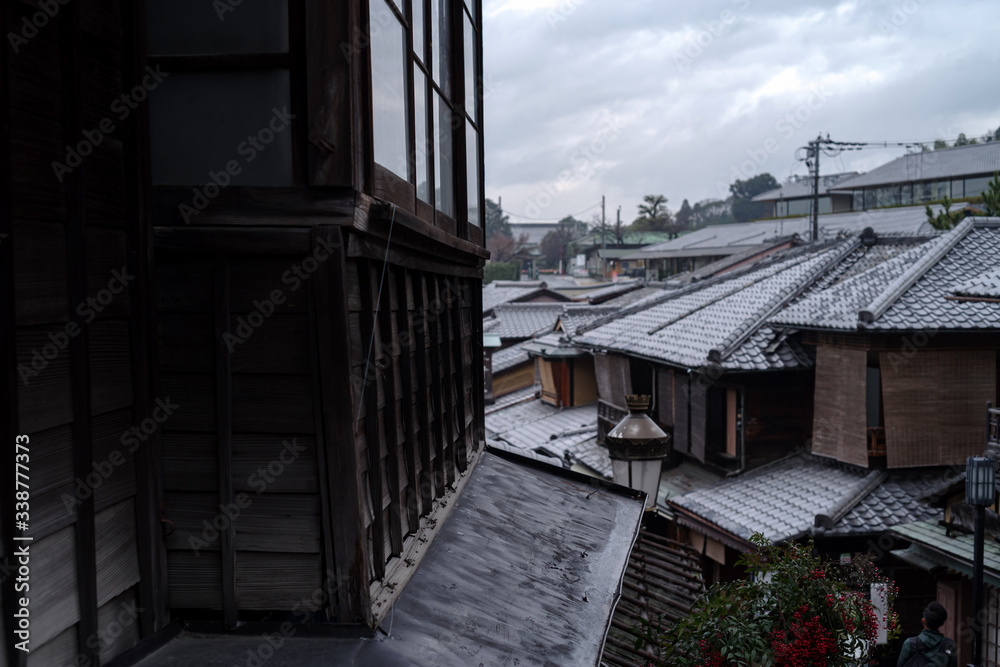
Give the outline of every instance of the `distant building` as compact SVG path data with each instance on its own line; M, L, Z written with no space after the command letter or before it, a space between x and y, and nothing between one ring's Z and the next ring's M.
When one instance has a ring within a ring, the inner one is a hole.
M784 217L811 214L813 180L808 177L801 177L792 182L787 183L778 188L760 194L752 198L752 202L773 204L771 210L766 217ZM851 198L849 193L830 192L841 181L858 176L858 171L821 176L820 183L819 213L824 214L851 211Z

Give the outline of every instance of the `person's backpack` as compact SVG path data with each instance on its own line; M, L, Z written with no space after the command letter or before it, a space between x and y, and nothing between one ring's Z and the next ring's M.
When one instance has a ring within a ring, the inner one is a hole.
M917 651L907 662L904 667L947 667L950 661L956 654L956 646L954 641L946 637L943 640L933 647L925 649L919 636L908 640L913 642Z

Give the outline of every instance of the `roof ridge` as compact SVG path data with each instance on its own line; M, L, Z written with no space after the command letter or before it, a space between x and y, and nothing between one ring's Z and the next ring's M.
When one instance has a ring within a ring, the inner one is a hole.
M937 245L894 280L887 287L868 307L858 312L858 324L859 328L872 324L880 317L937 262L967 236L974 226L973 221L968 218L958 225L949 233L937 239Z
M832 251L834 256L809 273L806 278L795 283L786 291L781 292L769 301L757 316L749 318L725 339L718 348L709 349L708 360L720 363L727 358L737 349L773 315L795 298L800 295L820 278L854 252L861 244L860 234L854 236L838 253L835 247L824 251ZM802 262L785 268L780 273L794 268ZM823 254L819 254L816 259L821 258Z

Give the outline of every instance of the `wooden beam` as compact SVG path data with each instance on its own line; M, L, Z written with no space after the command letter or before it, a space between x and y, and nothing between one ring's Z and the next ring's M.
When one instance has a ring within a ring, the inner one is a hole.
M252 227L223 229L190 227L183 228L157 227L154 232L156 248L161 251L258 254L306 254L311 251L310 241L312 231L308 228L279 229Z
M91 661L98 660L94 640L98 630L98 604L96 562L95 493L77 504L76 525L76 569L80 614L77 631L78 653ZM74 476L84 480L92 471L93 453L91 427L89 333L86 327L81 327L81 333L69 340L73 417L73 460ZM81 60L79 52L80 6L75 4L65 8L59 20L63 90L63 130L67 146L76 142L82 131L82 111ZM83 202L84 197L83 174L76 171L66 177L66 203L69 216L67 231L67 271L69 304L77 304L87 300L86 219Z
M447 304L447 310L452 336L452 363L457 386L456 395L456 408L458 423L458 436L455 446L456 461L459 472L464 473L468 466L468 448L465 403L465 394L474 388L470 377L466 374L464 362L461 311L462 297L461 292L464 281L453 280L446 280L448 291L452 293L451 302Z
M383 354L389 355L389 363L384 371L383 384L384 405L382 415L387 451L387 479L391 498L390 502L389 531L392 557L402 553L403 543L401 496L399 481L401 476L398 433L399 418L396 408L396 393L394 368L397 361L393 356L394 341L392 337L392 312L390 295L391 271L387 265L370 263L369 268L374 286L379 290L376 301L376 307L378 315L379 338L372 353L374 360Z
M385 532L382 501L383 495L381 461L381 443L379 435L378 388L378 371L374 362L375 349L373 344L374 318L374 304L369 261L361 260L357 262L362 309L359 313L363 359L361 391L365 408L364 427L368 457L368 486L373 514L371 527L372 533L372 555L375 577L379 579L384 579L386 558L384 542Z
M342 623L369 622L372 613L369 593L367 565L368 555L364 531L360 471L355 433L356 402L360 398L353 395L351 383L344 379L352 377L347 290L345 242L341 228L333 227L313 229L313 244L322 238L325 244L334 247L332 258L320 263L312 282L315 289L313 307L316 313L318 348L318 370L322 395L322 440L316 440L325 449L326 467L320 471L326 477L330 493L329 512L333 519L333 564L337 599L333 611L335 620Z
M441 469L445 476L444 484L453 484L455 477L454 452L454 437L450 374L450 354L447 330L441 321L446 315L446 309L441 300L438 278L431 274L428 278L428 290L431 301L432 311L429 315L432 327L431 366L433 370L433 385L436 398L435 420L440 426L440 437Z
M152 190L155 204L157 226L175 226L179 227L228 225L306 226L328 226L332 224L352 225L356 196L353 189L342 187L273 187L232 185L221 190L203 210L186 222L180 211L181 205L192 206L193 194L191 188L171 186L157 186Z
M148 62L151 66L160 68L167 73L226 71L257 70L272 68L289 68L292 60L289 53L250 53L248 54L215 54L167 56L161 55L148 57Z
M393 246L389 248L388 257L391 264L406 268L449 276L482 279L482 267L458 264L444 260L437 256L417 254L408 246L401 246L406 249L397 249L401 247L394 241ZM348 256L382 260L386 255L385 242L379 242L369 237L358 235L351 235L348 246Z
M420 487L421 506L422 514L430 512L436 481L430 455L432 450L436 448L437 440L429 414L430 408L428 401L429 373L427 367L427 330L423 278L422 273L407 273L414 302L414 320L413 324L415 341L417 384L417 409L420 432L420 447L419 451L421 464Z
M396 230L401 226L421 237L436 242L445 248L434 248L431 243L428 252L439 255L442 250L458 251L465 256L468 263L489 258L489 251L469 241L464 240L439 228L425 222L412 213L398 208L393 212L393 205L378 201L366 195L358 194L358 211L354 225L358 230L378 235L385 235L383 231L379 229L380 225L372 225L373 221L382 221L387 228L387 223L394 218Z
M401 390L402 422L404 430L404 457L407 474L407 486L406 501L408 520L411 533L419 525L419 486L420 482L417 472L417 466L420 459L420 448L414 425L414 408L412 404L414 391L411 362L413 358L415 341L410 336L410 296L407 287L409 278L405 269L400 267L393 272L397 308L395 313L400 350L399 366L400 370Z
M225 337L230 331L229 296L229 261L225 255L216 255L214 270L214 296L216 395L216 416L219 474L219 503L222 508L232 507L234 500L232 481L233 447L232 436L232 391L231 358ZM235 523L230 520L220 532L223 610L225 626L230 630L236 627L238 619L236 589Z

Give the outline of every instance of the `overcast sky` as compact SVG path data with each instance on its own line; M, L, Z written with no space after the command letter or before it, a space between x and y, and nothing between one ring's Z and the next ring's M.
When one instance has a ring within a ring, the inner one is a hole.
M791 174L806 174L805 164L796 161L796 149L821 132L841 141L910 141L979 136L1000 126L1000 10L995 0L864 0L817 2L806 0L484 0L486 195L495 201L500 197L512 220L555 220L572 213L588 222L605 194L609 221L621 205L622 220L630 223L644 194L664 194L675 211L685 197L691 202L725 196L731 181L767 171L783 183ZM905 152L898 148L853 152L821 161L822 174L869 169Z

